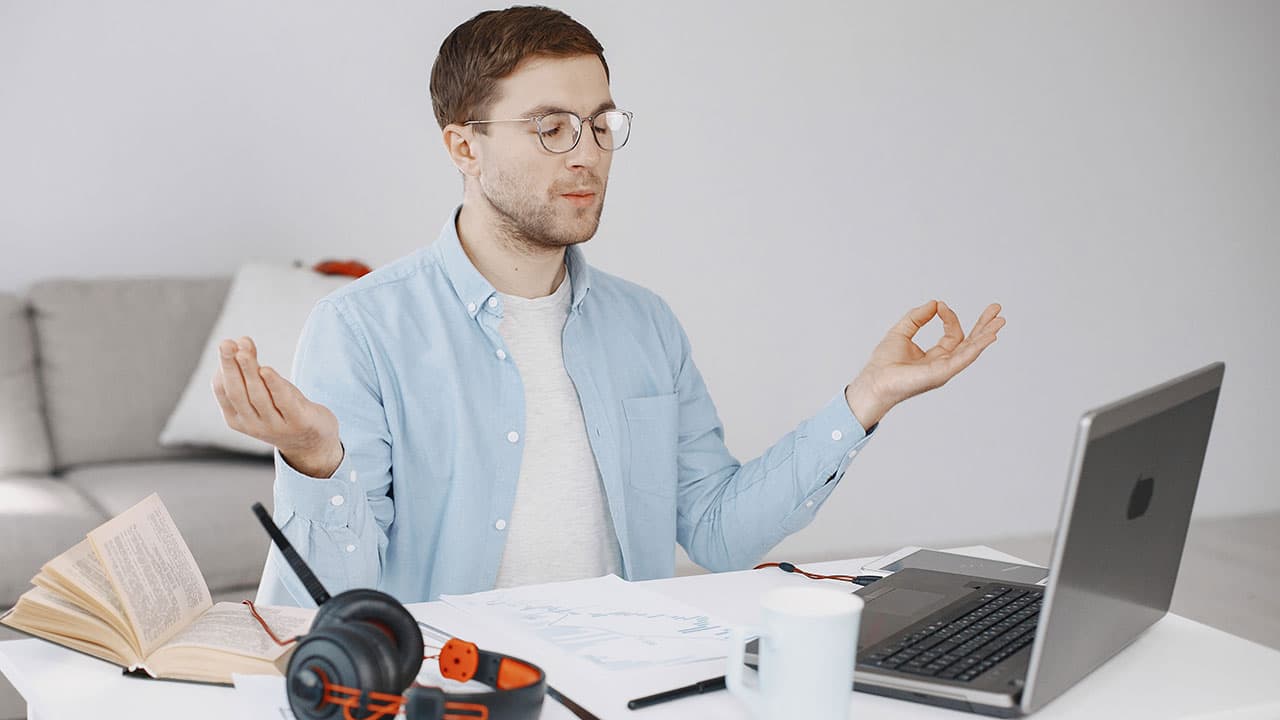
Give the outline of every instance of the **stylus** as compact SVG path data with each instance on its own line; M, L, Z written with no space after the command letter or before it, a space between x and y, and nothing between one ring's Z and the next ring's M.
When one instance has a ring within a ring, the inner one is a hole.
M628 708L633 710L684 697L724 689L726 685L725 676L719 676L682 687L631 700L627 703Z

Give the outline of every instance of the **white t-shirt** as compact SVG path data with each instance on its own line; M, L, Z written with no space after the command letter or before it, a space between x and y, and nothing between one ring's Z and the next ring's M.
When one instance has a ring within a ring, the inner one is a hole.
M507 538L495 585L501 587L593 577L611 573L620 574L621 561L619 546L605 498L602 481L588 438L578 394L563 365L562 334L572 297L571 284L567 274L556 291L547 297L528 299L499 293L504 311L498 329L520 374L524 389L526 412L523 451L515 499L506 530Z

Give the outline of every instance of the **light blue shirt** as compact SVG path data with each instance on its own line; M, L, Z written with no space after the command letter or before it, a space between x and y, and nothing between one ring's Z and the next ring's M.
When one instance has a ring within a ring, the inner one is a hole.
M491 589L501 560L521 463L525 402L521 377L497 329L503 312L501 297L465 255L456 231L457 208L435 243L362 277L321 299L307 319L295 355L291 378L306 397L329 408L338 418L345 457L330 479L304 476L275 455L274 520L332 594L355 587L375 587L407 603ZM857 451L869 438L847 405L842 387L818 413L800 424L757 458L741 464L726 450L721 422L692 356L690 343L669 306L653 292L589 266L575 245L565 255L573 299L562 333L564 366L579 396L590 445L600 472L627 579L640 580L672 576L676 541L703 567L717 571L747 568L787 535L805 526L837 485ZM271 548L257 597L264 604L315 606L276 548Z

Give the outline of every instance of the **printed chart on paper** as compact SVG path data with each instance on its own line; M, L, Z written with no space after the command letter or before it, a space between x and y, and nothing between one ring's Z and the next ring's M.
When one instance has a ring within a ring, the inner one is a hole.
M697 609L625 581L613 575L587 580L512 588L458 596L440 596L445 603L473 614L511 623L570 654L614 671L670 667L726 657L730 628Z

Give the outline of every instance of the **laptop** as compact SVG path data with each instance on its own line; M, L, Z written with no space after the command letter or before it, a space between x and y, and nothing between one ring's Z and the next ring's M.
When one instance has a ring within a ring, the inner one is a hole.
M903 569L856 592L865 600L858 644L854 690L999 717L1015 717L1034 713L1123 649L1169 610L1225 366L1215 363L1084 414L1080 421L1047 582L1042 586L920 569Z

